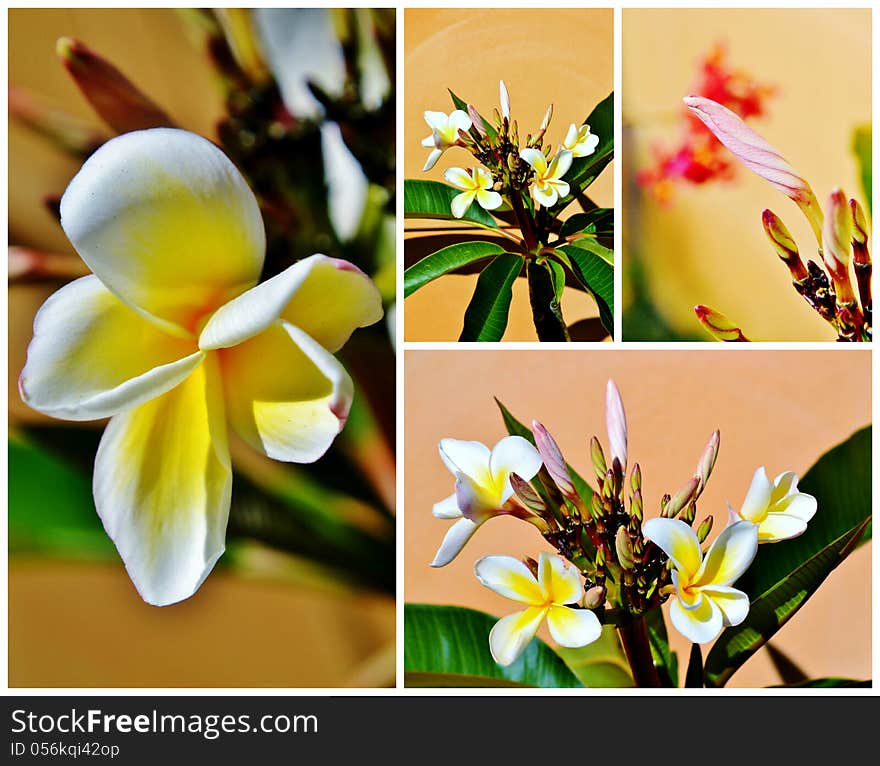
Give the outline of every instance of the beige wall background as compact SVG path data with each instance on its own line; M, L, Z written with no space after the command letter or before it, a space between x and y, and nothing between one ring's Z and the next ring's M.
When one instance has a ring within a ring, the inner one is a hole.
M769 103L769 117L749 123L777 148L810 184L823 204L835 185L864 201L851 148L853 128L871 120L871 10L635 9L623 11L624 221L624 257L637 248L650 278L654 299L667 319L679 330L702 333L691 310L697 302L710 305L737 321L751 339L768 340L834 340L834 334L791 288L789 274L767 244L759 216L768 207L782 217L808 257L815 257L815 241L797 207L744 167L734 182L679 188L673 206L663 209L634 185L634 172L650 162L650 148L655 141L670 147L678 138L675 116L694 79L698 61L718 40L728 44L731 64L780 89Z
M698 510L701 518L712 512L720 529L726 519L726 502L741 504L755 468L764 464L771 477L787 469L803 474L820 455L871 421L870 353L862 350L800 351L721 350L721 345L698 351L620 351L609 349L561 351L410 351L406 352L405 601L463 605L501 616L512 611L511 603L479 585L473 575L473 563L481 556L498 553L535 556L546 544L530 526L509 518L494 519L482 527L455 561L440 570L428 566L449 523L431 517L432 504L453 492L453 480L437 455L437 443L444 437L479 440L491 446L506 433L492 397L496 396L525 424L539 418L554 436L567 458L585 477L590 476L588 442L594 433L607 445L604 423L604 389L610 377L620 386L627 413L630 459L642 465L646 516L658 515L661 495L680 486L692 473L701 450L714 429L721 429L721 453ZM871 545L856 551L773 641L813 676L871 677ZM731 686L762 686L779 682L763 651L751 659L732 679ZM685 665L690 644L672 631L674 647Z
M558 145L570 123L583 121L595 105L613 89L613 13L605 9L407 9L405 15L404 72L404 177L441 181L446 167L474 165L475 159L463 150L447 151L430 173L421 172L427 155L419 143L429 132L423 117L424 110L452 111L447 87L489 116L498 105L498 81L504 79L510 93L512 115L518 120L521 137L537 131L549 103L554 103L554 116L549 132L551 143ZM476 275L446 276L421 289L405 301L406 339L417 341L457 341L465 309L476 285ZM532 325L526 281L517 279L505 340L538 340ZM594 302L583 293L566 288L562 308L569 323L598 315ZM613 206L612 168L607 169L590 189L589 196L602 206ZM406 221L407 230L442 229L445 222ZM418 236L417 231L409 231L406 238Z

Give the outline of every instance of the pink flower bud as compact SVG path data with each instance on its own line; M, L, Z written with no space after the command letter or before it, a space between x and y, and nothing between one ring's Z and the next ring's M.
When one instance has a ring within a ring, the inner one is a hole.
M852 212L846 197L840 189L834 189L829 197L823 231L823 259L832 277L839 303L847 304L855 300L849 277L849 268L853 235L853 221Z
M575 494L574 488L563 456L556 442L543 425L537 421L533 421L532 428L536 447L543 461L545 467L563 495L569 497Z
M749 340L742 332L740 328L722 313L703 305L697 305L694 309L698 319L705 329L717 340L727 342L748 342Z
M609 452L612 460L618 458L622 471L626 470L627 454L627 429L625 411L619 390L613 380L609 380L606 389L606 426L609 442Z

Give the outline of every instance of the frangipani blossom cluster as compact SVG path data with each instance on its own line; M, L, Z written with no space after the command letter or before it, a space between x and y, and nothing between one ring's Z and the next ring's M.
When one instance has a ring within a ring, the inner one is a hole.
M455 478L455 493L433 506L435 517L453 520L432 565L445 566L455 559L482 524L502 514L530 522L553 552L543 550L536 559L494 555L479 559L474 572L484 586L526 607L500 620L489 636L490 651L498 664L509 665L522 653L546 617L552 638L566 648L584 646L600 637L602 623L616 624L626 642L627 625L669 600L672 625L692 642L701 644L713 641L726 626L739 625L749 613L749 595L734 587L751 564L761 543L776 543L803 534L818 505L815 498L798 490L798 476L787 470L771 483L763 466L757 470L740 509L729 508L730 521L704 553L702 549L713 527L713 515L696 524L697 504L713 471L720 445L720 433L714 432L700 455L694 475L676 490L661 497L658 516L645 521L641 468L637 463L628 468L627 420L621 396L613 380L606 387L607 453L595 436L589 444L595 487L586 485L565 460L555 440L541 423L533 421L530 440L518 435L505 437L491 451L479 442L444 439L440 444L440 457Z
M568 195L570 188L564 177L571 167L574 158L587 157L596 151L601 137L591 134L589 125L570 125L558 150L554 153L543 141L554 109L550 106L537 134L527 137L525 147L520 148L517 122L511 119L509 94L502 80L500 84L500 114L496 109L494 125L490 125L471 104L466 111L457 109L449 114L428 110L423 114L432 134L422 140L422 146L432 149L423 170L432 169L444 151L455 146L469 150L483 164L472 169L450 168L444 176L449 183L464 191L453 199L451 210L454 217L462 218L475 200L484 210L495 210L505 202L516 212L523 205L523 195L529 193L536 207L551 208Z
M789 270L794 288L820 316L830 324L840 341L851 342L871 341L872 337L871 257L869 252L867 219L859 201L848 197L839 189L833 189L823 210L810 185L775 148L749 127L734 112L713 100L697 96L689 96L684 99L685 105L740 162L796 204L809 223L815 237L819 259L803 261L796 243L782 220L769 209L763 211L762 220L765 233L773 249ZM695 310L703 326L717 339L727 341L748 341L739 327L721 313L704 306L697 306Z
M227 433L230 429L253 448L276 460L310 464L322 456L345 424L353 396L352 380L334 356L356 328L373 324L383 316L380 294L368 277L350 263L315 254L260 284L266 244L263 221L254 195L233 163L210 141L183 130L158 128L127 133L105 143L85 162L61 199L61 223L71 243L94 273L70 283L50 297L38 313L19 389L29 406L53 417L71 420L110 419L96 456L93 487L97 511L142 598L153 605L166 605L191 596L223 554L233 475Z

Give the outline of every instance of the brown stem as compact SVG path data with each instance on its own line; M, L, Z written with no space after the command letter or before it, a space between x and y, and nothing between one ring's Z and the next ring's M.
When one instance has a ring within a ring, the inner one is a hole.
M511 207L522 233L527 250L531 253L536 253L538 244L532 220L522 204L522 200L519 191L513 189L510 194Z
M658 672L653 662L646 624L644 616L639 616L624 624L617 627L625 653L631 669L633 679L637 687L650 688L659 688L661 684Z
M528 259L526 263L527 278L534 324L539 340L543 342L548 341L566 342L570 340L568 331L561 313L561 309L556 301L556 293L549 273L546 267L533 259Z

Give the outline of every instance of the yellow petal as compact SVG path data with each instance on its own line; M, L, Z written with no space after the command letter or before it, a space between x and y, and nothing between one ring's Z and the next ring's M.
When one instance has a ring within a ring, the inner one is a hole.
M710 547L700 568L693 580L693 585L698 586L720 585L725 586L732 585L749 567L757 552L758 542L758 526L748 521L741 521L726 527L719 535Z
M601 625L597 617L592 611L585 609L574 609L564 606L555 605L550 608L547 617L549 630L554 640L563 647L576 648L586 646L599 638L602 632Z
M546 602L545 595L531 571L522 561L511 556L499 555L494 555L481 558L475 563L475 575L482 584L500 595L518 602L535 606L543 606Z
M228 413L230 424L245 441L274 459L302 463L314 462L327 450L345 423L353 394L351 379L336 359L306 334L289 324L279 321L260 334L239 345L219 351Z
M566 604L577 603L582 599L584 592L579 572L576 568L557 555L542 551L539 557L538 580L543 590L546 601L556 604Z
M28 348L27 362L20 378L21 397L34 409L54 417L72 420L91 420L110 416L149 400L169 390L186 378L204 357L193 340L184 340L171 336L125 305L92 275L70 282L51 296L36 315L33 338Z
M698 538L692 528L679 519L653 518L644 523L643 528L644 536L658 546L672 561L674 565L688 581L699 570L701 562L701 555Z
M183 383L161 396L113 418L104 433L96 457L94 479L95 504L106 530L116 545L135 587L146 602L162 606L187 598L196 591L223 552L232 480L216 360L209 357Z
M546 612L545 608L530 607L522 611L503 618L491 629L489 637L490 650L493 657L498 664L505 666L513 664L535 635Z

